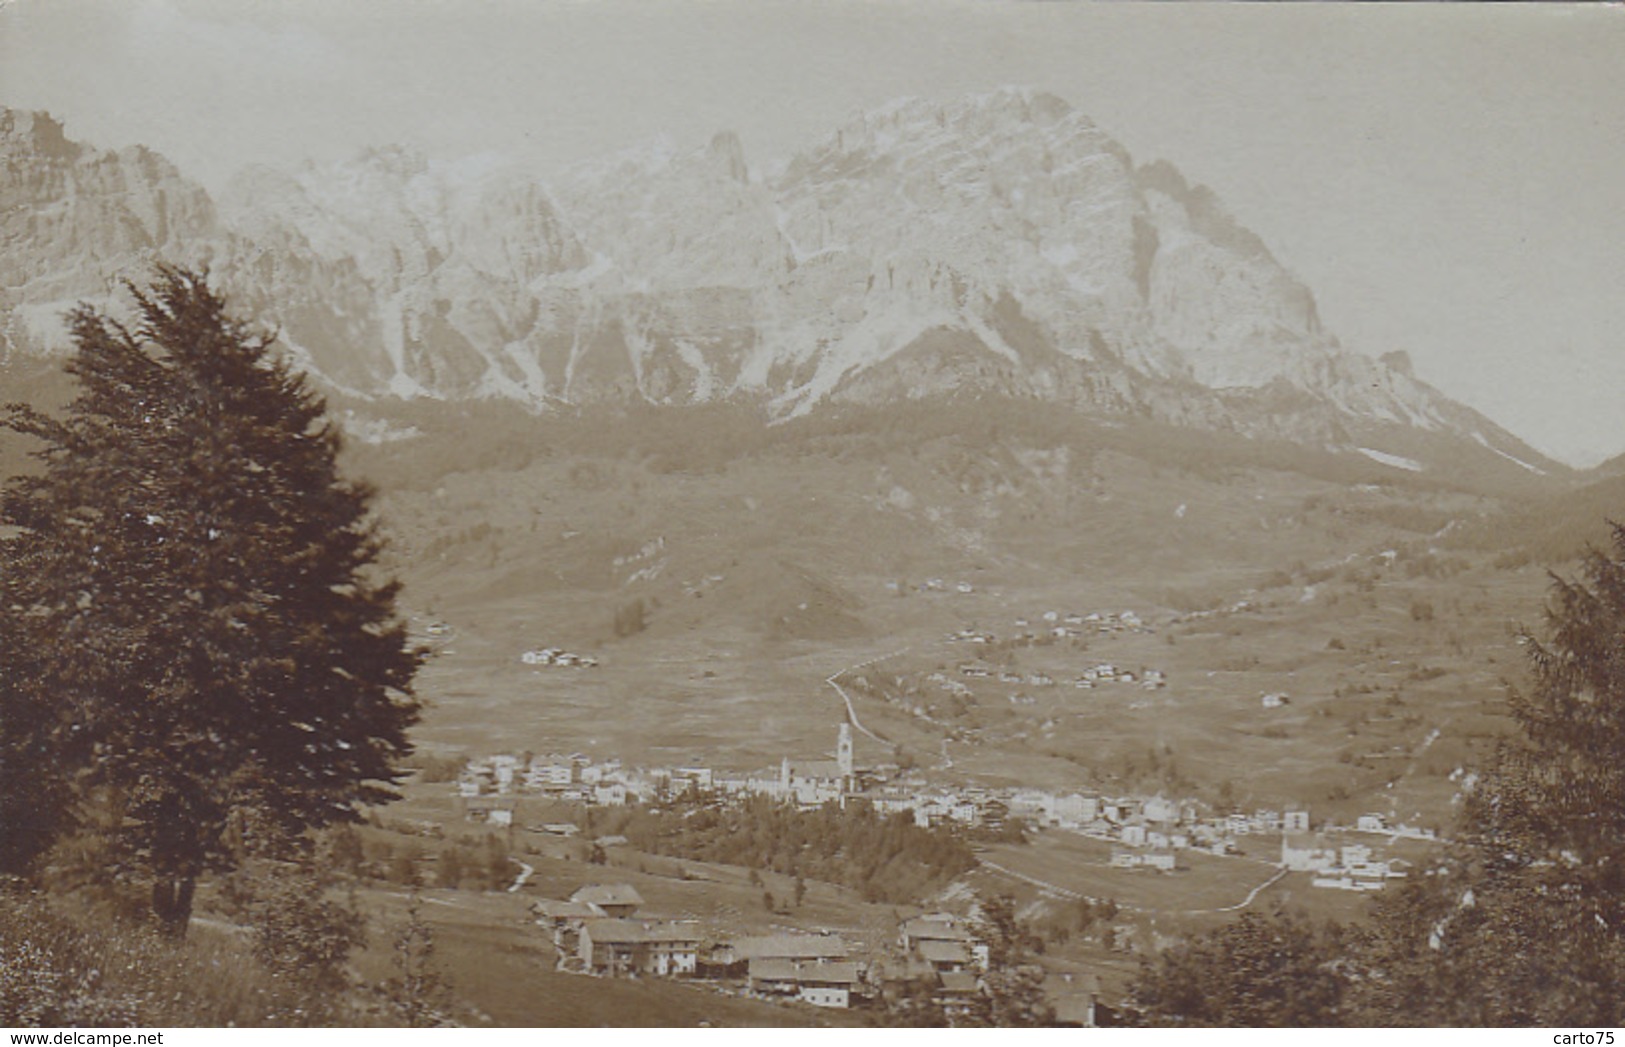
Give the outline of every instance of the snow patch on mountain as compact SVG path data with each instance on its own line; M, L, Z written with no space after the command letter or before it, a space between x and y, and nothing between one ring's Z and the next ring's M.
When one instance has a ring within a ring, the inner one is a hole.
M1496 447L1480 432L1474 431L1471 436L1477 443L1503 458L1524 469L1537 475L1547 475L1545 471L1538 467L1522 460Z
M1398 455L1366 447L1358 447L1358 451L1372 460L1384 465L1412 472L1420 472L1424 470L1422 464L1412 459Z

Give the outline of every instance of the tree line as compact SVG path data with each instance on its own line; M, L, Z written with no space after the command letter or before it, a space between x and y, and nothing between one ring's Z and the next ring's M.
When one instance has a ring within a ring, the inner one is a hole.
M849 803L844 810L832 803L811 811L758 795L727 806L702 796L677 799L661 811L627 809L606 814L593 813L591 829L597 833L625 835L634 846L649 853L742 866L754 870L844 885L861 893L866 900L907 903L925 898L977 864L968 844L952 832L918 827L910 814L883 815L864 802Z

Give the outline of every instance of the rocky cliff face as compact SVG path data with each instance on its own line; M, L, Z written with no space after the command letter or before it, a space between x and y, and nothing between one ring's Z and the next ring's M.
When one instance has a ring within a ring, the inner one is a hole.
M108 297L122 276L137 275L143 265L155 259L196 260L199 247L222 232L209 194L184 178L162 157L140 146L113 152L95 150L66 139L61 125L45 114L0 110L0 271L0 356L14 348L28 352L46 351L59 336L59 313L78 299Z
M1059 98L1027 91L1004 91L943 104L909 99L861 117L765 176L753 176L736 137L724 133L693 155L662 149L601 161L547 186L491 160L439 165L400 150L373 150L335 168L244 172L218 203L146 149L100 152L64 139L61 127L40 114L0 113L1 203L0 297L9 347L38 352L50 342L50 317L72 298L105 294L109 281L155 258L207 263L243 308L278 322L296 355L333 385L363 396L508 397L535 404L633 397L674 404L737 397L761 398L778 414L807 412L828 401L874 402L975 390L1062 400L1083 407L1312 442L1353 445L1384 428L1474 438L1531 462L1536 456L1493 425L1412 378L1407 367L1344 351L1320 326L1313 296L1211 195L1162 162L1138 168L1118 144Z

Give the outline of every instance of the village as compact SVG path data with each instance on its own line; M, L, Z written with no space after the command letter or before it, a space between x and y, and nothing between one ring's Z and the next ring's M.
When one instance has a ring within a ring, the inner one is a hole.
M1313 824L1307 808L1219 812L1197 800L945 783L917 770L856 764L850 724L836 726L834 753L808 759L785 755L777 765L745 773L696 763L665 767L637 767L580 754L504 753L469 759L454 785L466 819L497 829L568 839L582 834L581 820L562 820L558 810L643 807L658 811L681 802L723 808L759 797L805 811L870 809L882 815L905 815L919 828L969 835L1007 832L1068 834L1110 846L1110 867L1149 876L1176 874L1193 854L1259 857L1261 845L1280 874L1307 873L1314 888L1370 892L1408 874L1409 862L1382 854L1385 841L1434 838L1429 830L1389 824L1381 814L1361 815L1353 825ZM634 886L609 882L584 885L568 897L539 900L531 911L556 951L560 970L605 976L708 979L721 989L755 997L845 1009L872 1000L884 984L924 985L935 1003L950 1013L975 995L988 948L976 936L976 902L963 913L930 912L902 921L897 946L884 957L869 955L834 931L725 936L704 933L695 921L649 912ZM1084 984L1066 984L1057 995L1074 1002L1078 1024L1094 1024L1096 999ZM625 837L607 836L592 841L594 848L625 846ZM526 817L531 810L553 813L551 819Z
M1434 841L1434 832L1365 812L1346 825L1325 817L1316 823L1307 804L1282 803L1251 809L1195 796L1098 787L1049 788L983 782L954 771L952 760L930 770L904 760L860 762L853 743L861 726L842 685L936 723L928 688L974 701L973 687L1011 685L1010 705L1033 704L1032 694L1099 688L1158 693L1170 686L1167 671L1146 662L1144 640L1132 660L1090 651L1096 643L1152 634L1188 618L1249 613L1246 600L1215 611L1153 617L1130 610L1074 612L1049 609L1012 617L1006 635L972 624L939 636L947 651L972 649L933 668L889 676L863 663L828 680L847 702L846 715L833 726L833 749L812 755L783 754L776 763L750 768L719 766L701 756L656 766L580 752L504 752L467 758L453 782L463 819L492 829L576 847L591 865L639 864L643 852L597 811L647 812L679 822L701 811L724 812L763 802L800 812L869 813L967 841L982 871L1058 899L1118 908L1098 887L1069 887L1066 861L1023 874L1007 847L1040 839L1061 843L1059 852L1125 883L1165 883L1153 893L1184 899L1199 881L1261 887L1291 875L1304 887L1331 892L1372 893L1410 875L1421 851L1400 841ZM976 999L989 948L979 936L980 899L973 895L915 897L896 919L894 943L815 921L795 928L730 926L730 920L702 922L692 912L649 907L635 886L606 875L598 882L565 881L530 909L562 972L609 977L690 979L739 996L844 1009L903 994L926 997L949 1015ZM1048 991L1076 1025L1097 1024L1098 986L1092 976L1070 971ZM523 651L520 661L532 669L596 668L596 658L549 646ZM1048 665L1019 667L1014 654L1027 648L1054 648ZM1267 711L1293 703L1286 691L1265 690L1252 701ZM969 584L930 579L917 591L961 596Z
M1171 870L1179 867L1179 852L1199 851L1222 857L1239 853L1249 838L1280 835L1280 865L1287 870L1321 873L1319 886L1377 890L1386 879L1403 877L1402 863L1379 860L1368 843L1337 847L1328 842L1331 834L1356 833L1382 838L1435 839L1433 830L1389 823L1382 814L1363 814L1351 826L1312 826L1307 809L1259 809L1251 812L1214 813L1201 801L1151 796L1103 796L1072 792L931 783L923 773L885 765L865 769L854 764L851 725L838 725L834 759L782 759L778 766L744 774L696 764L672 767L627 767L618 760L595 761L583 754L553 755L500 754L469 760L455 785L468 819L501 827L515 826L521 797L535 797L585 806L655 805L682 793L699 794L717 803L758 795L806 809L864 804L882 814L907 814L920 828L1000 829L1013 819L1032 829L1059 830L1114 844L1113 866ZM554 823L541 829L562 835L573 830Z
M972 919L949 913L925 914L902 921L894 949L877 961L836 932L738 935L725 941L709 940L696 921L659 916L643 911L644 899L631 884L586 884L564 899L543 899L530 906L538 927L551 939L561 970L607 977L660 977L704 979L722 991L773 1001L796 1001L818 1007L844 1009L872 1003L882 984L923 984L948 1015L968 1008L978 991L978 973L988 966L988 946L977 938ZM1071 1024L1094 1025L1097 987L1079 985L1081 992L1056 994L1072 1003Z

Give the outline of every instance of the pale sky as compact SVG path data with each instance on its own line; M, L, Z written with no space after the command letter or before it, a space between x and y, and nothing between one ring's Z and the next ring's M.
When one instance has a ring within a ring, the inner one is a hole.
M738 131L751 164L764 167L825 135L860 111L908 94L941 100L1015 83L1057 93L1123 143L1140 163L1163 157L1214 191L1316 293L1324 322L1348 347L1372 354L1406 348L1420 376L1561 460L1586 466L1625 450L1625 6L1480 5L916 3L437 0L15 0L0 9L0 105L51 110L74 137L102 147L147 143L213 189L244 163L342 159L369 145L402 142L438 158L499 151L547 171L664 135L680 148L698 147L720 129Z

